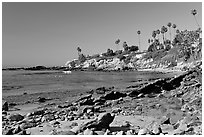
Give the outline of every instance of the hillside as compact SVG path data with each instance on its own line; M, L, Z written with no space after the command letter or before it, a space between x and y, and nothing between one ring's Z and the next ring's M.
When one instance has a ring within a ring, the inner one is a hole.
M98 54L91 56L86 56L80 53L78 59L66 62L65 67L69 70L76 70L80 69L81 70L114 71L130 70L153 69L157 68L164 69L171 69L184 70L195 65L199 61L201 61L202 40L201 35L201 30L189 31L185 30L177 33L175 37L171 43L167 39L162 45L157 38L150 44L148 50L143 52L139 52L136 46L129 47L124 45L124 50L115 51L108 49L106 53Z

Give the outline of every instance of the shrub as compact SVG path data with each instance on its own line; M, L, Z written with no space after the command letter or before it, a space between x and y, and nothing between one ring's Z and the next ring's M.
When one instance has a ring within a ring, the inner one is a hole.
M82 54L80 54L78 58L79 62L82 63L86 61L86 57Z
M118 54L117 58L121 59L119 60L121 61L125 59L126 59L126 57L120 54L119 56Z

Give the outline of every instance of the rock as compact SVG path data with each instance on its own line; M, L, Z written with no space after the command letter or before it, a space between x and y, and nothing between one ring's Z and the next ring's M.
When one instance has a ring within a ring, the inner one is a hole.
M87 94L89 95L85 95L79 98L77 102L82 101L80 100L90 99L92 96L92 94Z
M110 135L111 133L109 129L106 129L106 133L105 131L104 135Z
M69 131L55 131L57 132L54 131L49 134L52 135L76 135L73 131L67 130Z
M35 123L29 122L25 122L27 123L22 123L20 126L20 127L22 130L30 128L37 126L37 124Z
M19 121L24 119L25 118L21 115L16 113L17 114L12 114L7 118L11 121Z
M81 126L75 126L69 131L75 132L73 133L78 134L80 131L81 133Z
M31 114L30 112L26 114L26 117L28 117L32 116L32 112Z
M3 134L6 135L13 135L13 132L14 128L13 128L3 131Z
M120 131L115 135L125 135L124 131Z
M100 135L104 135L106 133L103 131L95 131L94 130L95 134Z
M196 135L202 135L202 126L196 126L195 128L194 126L194 131Z
M126 133L126 135L134 135L134 131L132 130L128 130Z
M170 122L170 118L165 116L163 116L160 120L161 122L159 123L164 124L172 124Z
M102 97L98 97L100 98L93 99L95 100L93 101L95 105L103 105L106 101L106 99Z
M25 130L22 131L17 134L20 135L30 135L32 133L27 134Z
M145 135L149 133L149 130L146 128L142 128L144 129L140 129L138 133L138 135Z
M87 106L82 109L82 113L89 113L94 111L94 107L92 106Z
M104 95L104 98L107 100L113 100L118 99L122 97L126 97L127 96L126 93L122 93L114 91L111 91L111 92Z
M158 135L162 132L161 128L157 126L154 126L152 132L153 134Z
M45 111L44 109L42 109L34 111L30 114L33 115L42 115L46 112ZM28 114L27 113L27 115L28 115Z
M110 113L101 113L98 117L98 121L101 127L102 126L106 128L107 126L107 129L112 122L113 122L115 115L112 116Z
M38 100L37 101L41 103L45 102L47 99L43 97L38 97Z
M13 134L16 134L20 132L21 130L22 132L22 130L18 124L13 131Z
M73 123L72 121L71 126L78 126L78 123L74 122Z
M147 94L154 93L158 94L161 93L163 87L166 83L167 80L165 79L160 79L155 81L152 83L148 83L150 84L145 85L139 89L135 90L134 90L128 94L128 96L133 97L137 96L136 97L140 94L144 95Z
M184 132L188 130L187 124L181 123L183 124L180 124L178 128L175 130L174 130L172 134L182 134L180 133Z
M112 108L111 114L112 113L119 113L123 110L120 108Z
M101 113L98 118L95 119L87 122L82 125L80 130L84 131L83 130L88 128L90 129L93 128L96 130L108 129L110 124L111 124L115 116L113 114L113 116L109 113Z
M162 133L167 134L165 133L169 134L173 132L174 128L172 125L168 124L165 124L161 125L161 127Z
M2 111L8 111L9 109L8 102L4 101L2 104Z
M60 122L55 120L54 120L50 122L51 125L55 125L60 124Z
M94 135L94 132L91 130L87 128L83 133L85 135Z
M130 127L131 125L129 121L123 121L122 125L120 126L125 127Z
M155 121L153 121L153 122L146 126L146 128L150 130L154 135L159 135L161 133L161 129L159 124Z
M79 102L80 106L85 105L94 105L95 103L94 104L94 99L90 98L82 100Z
M81 133L76 134L78 135L84 135L82 131Z

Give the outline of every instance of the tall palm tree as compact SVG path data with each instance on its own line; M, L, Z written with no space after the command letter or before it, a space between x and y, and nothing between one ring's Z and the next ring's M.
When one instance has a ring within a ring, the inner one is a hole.
M117 39L115 42L116 46L116 50L118 50L119 45L120 41L120 39Z
M139 43L139 49L140 47L140 37L141 31L139 30L137 31Z
M163 45L165 41L164 32L165 34L165 26L162 26L161 31L163 38Z
M200 27L198 23L195 15L197 14L197 10L196 9L192 9L194 10L191 10L191 14L193 15L195 20L198 27L199 29Z
M177 27L175 23L174 25L173 23L172 28L174 28L174 38L175 36L176 27Z
M78 55L80 55L81 51L82 51L80 47L77 47Z
M171 23L170 21L167 25L169 28L170 42L171 40L171 28L170 28L172 24Z

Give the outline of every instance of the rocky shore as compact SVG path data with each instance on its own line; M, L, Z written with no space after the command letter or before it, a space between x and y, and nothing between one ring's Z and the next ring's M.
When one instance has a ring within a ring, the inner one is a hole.
M2 134L7 135L53 135L166 135L202 135L202 65L200 61L196 66L176 77L170 78L158 79L150 83L140 85L133 85L119 91L113 87L103 87L91 90L89 93L81 95L82 96L54 105L42 106L37 109L27 113L24 115L17 113L11 113L9 103L5 101L2 104ZM38 101L39 103L48 101L47 99L38 97Z

